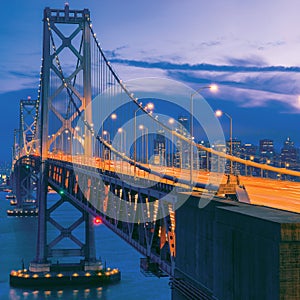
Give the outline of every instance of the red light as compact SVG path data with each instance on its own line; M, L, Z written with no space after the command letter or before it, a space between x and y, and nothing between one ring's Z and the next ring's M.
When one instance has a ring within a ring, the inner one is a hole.
M103 223L101 218L99 217L95 217L94 219L94 223L95 225L99 225Z

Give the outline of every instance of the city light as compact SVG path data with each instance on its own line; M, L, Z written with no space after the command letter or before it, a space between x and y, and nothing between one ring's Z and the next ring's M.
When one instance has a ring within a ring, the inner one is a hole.
M221 110L217 110L215 113L215 114L217 117L221 117L223 113Z
M173 125L175 122L174 118L171 118L168 120L169 124Z
M210 90L213 92L217 92L219 88L218 85L215 84L211 84L210 86Z
M94 219L94 223L95 225L99 225L103 223L102 219L99 217L95 217Z
M147 104L145 108L145 109L152 110L154 109L154 104L150 102L150 103Z

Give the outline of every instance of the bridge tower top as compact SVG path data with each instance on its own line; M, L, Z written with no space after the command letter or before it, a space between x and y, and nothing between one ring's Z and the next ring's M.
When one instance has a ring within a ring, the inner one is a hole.
M71 145L68 149L64 149L62 140L67 139L62 136L68 134L68 138L77 137L74 125L83 111L85 120L90 124L92 123L91 112L91 100L92 96L91 87L91 44L90 13L88 9L78 10L71 10L67 4L64 9L52 9L48 7L44 9L44 26L43 53L41 105L42 115L41 126L41 152L43 162L47 157L48 152L53 144L62 144L60 151L72 153ZM89 156L92 148L91 141L91 134L89 130L85 129L84 148L84 153ZM56 123L51 129L48 123L53 123L54 119ZM73 26L64 26L64 24L69 25ZM72 30L70 34L70 27Z
M88 9L78 10L70 10L69 5L67 2L64 9L52 9L48 7L45 8L44 13L44 21L49 19L49 21L57 23L80 24L85 20L89 21L90 19L90 12Z

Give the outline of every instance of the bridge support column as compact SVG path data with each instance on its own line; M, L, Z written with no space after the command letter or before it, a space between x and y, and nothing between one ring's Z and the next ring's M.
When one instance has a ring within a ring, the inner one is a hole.
M38 189L39 216L38 219L38 233L36 253L36 257L34 261L30 263L29 270L32 272L46 272L50 271L50 263L47 259L46 246L47 248L46 241L46 207L47 203L46 198L47 200L48 178L48 167L44 161L41 165L41 174L40 183Z
M233 201L225 201L214 199L205 208L199 208L200 196L191 196L176 212L176 238L177 246L174 278L172 280L172 300L193 299L221 299L225 300L238 299L300 299L300 280L299 275L300 267L298 263L300 256L300 215L286 211L266 207L250 205Z
M14 174L12 177L14 182L13 185L13 192L16 198L11 200L11 204L16 206L16 208L12 210L8 210L7 213L10 216L16 216L35 215L37 214L36 189L34 184L37 184L39 178L37 162L36 160L29 157L23 157L15 164L14 169Z
M93 216L89 215L88 213L84 213L85 217L85 234L86 238L85 245L86 243L85 252L85 257L84 266L85 270L93 270L98 269L99 265L99 260L97 263L96 256L95 240L94 229L94 220Z

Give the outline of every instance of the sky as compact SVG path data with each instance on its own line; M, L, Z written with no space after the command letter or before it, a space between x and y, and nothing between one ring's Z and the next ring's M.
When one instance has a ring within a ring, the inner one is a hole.
M300 61L299 57L300 49L300 2L296 0L229 0L225 1L213 0L179 0L126 1L116 0L69 0L70 9L90 9L93 28L107 56L123 81L146 76L157 76L177 80L195 89L200 86L212 83L218 84L220 90L215 94L203 94L213 109L222 109L233 118L233 135L243 141L258 144L259 139L272 138L279 150L288 135L300 148ZM37 95L38 84L42 52L42 27L43 9L48 6L52 8L63 8L66 1L50 0L29 0L25 1L11 0L1 2L0 53L0 100L3 108L0 112L0 160L10 160L11 148L13 141L13 130L19 126L19 100L30 96L34 99ZM228 120L222 117L221 123L228 136Z

